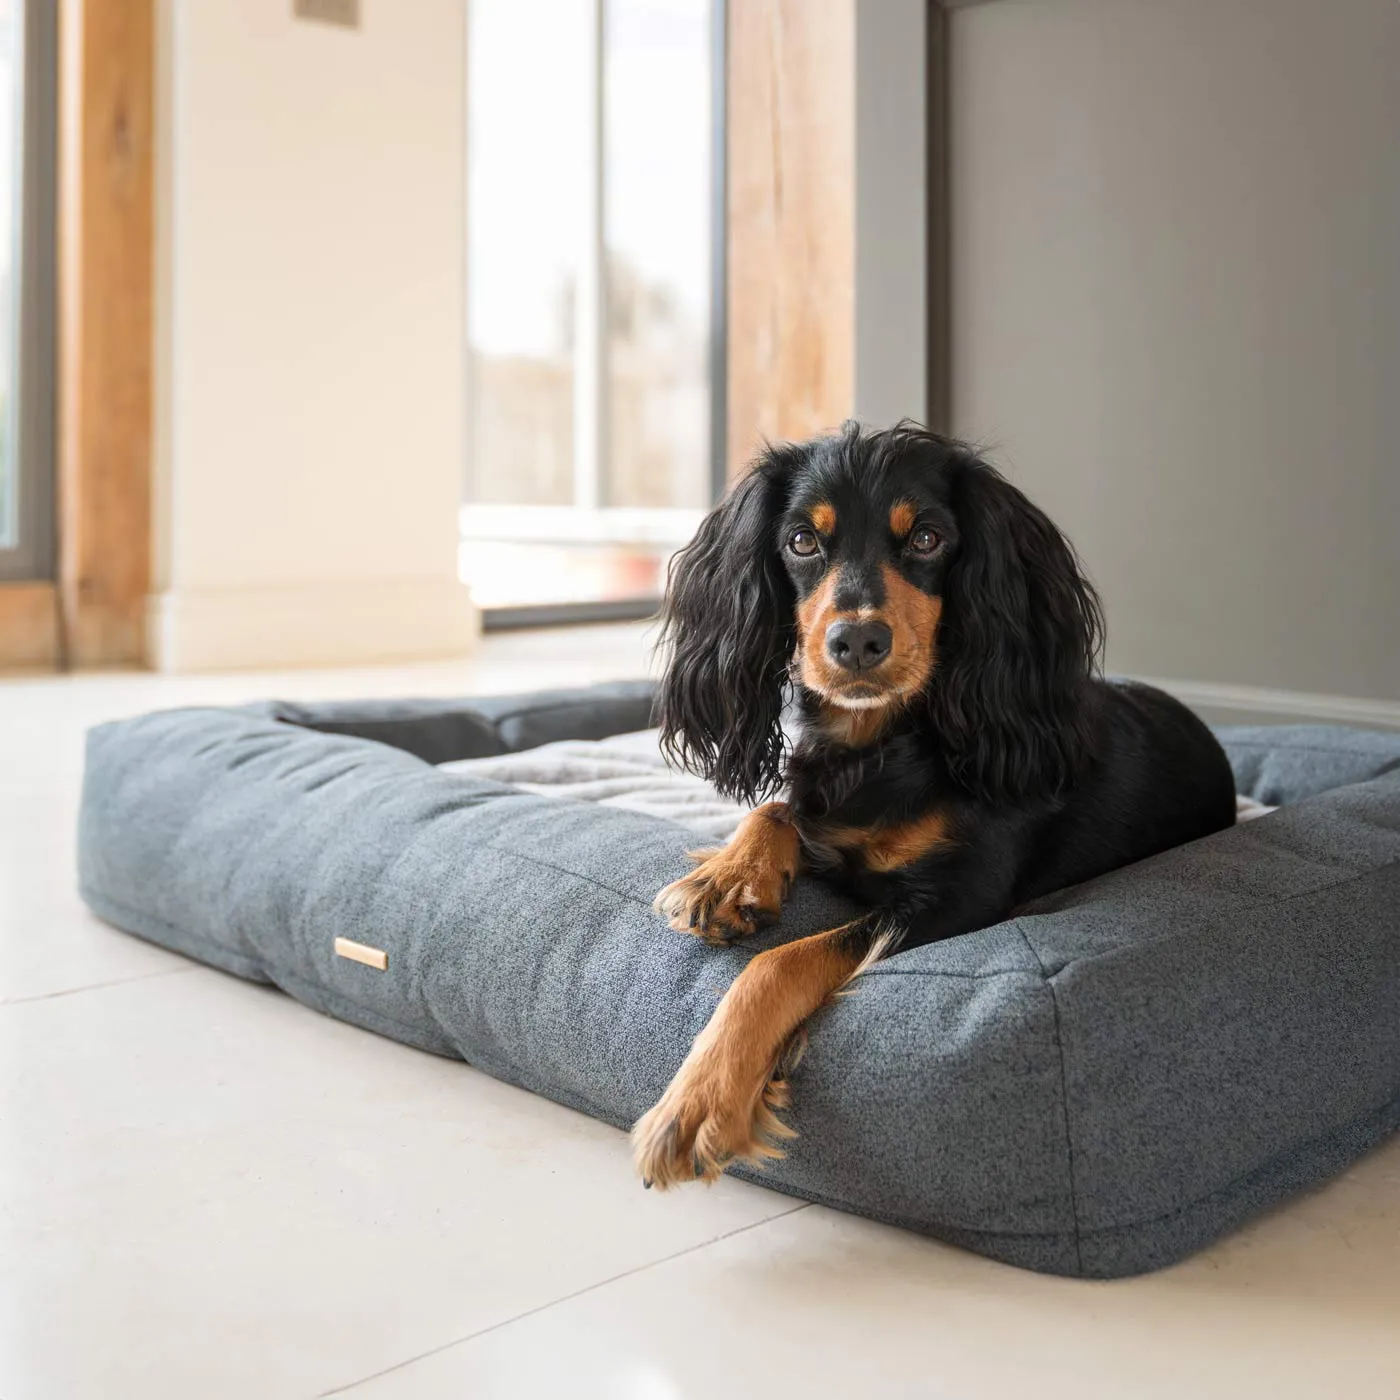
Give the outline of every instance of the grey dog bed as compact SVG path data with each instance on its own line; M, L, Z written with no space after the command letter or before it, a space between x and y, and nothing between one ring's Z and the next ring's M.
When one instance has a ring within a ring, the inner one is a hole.
M893 956L813 1021L789 1116L801 1135L785 1159L752 1176L780 1190L922 1231L1013 1264L1068 1275L1115 1277L1169 1264L1277 1201L1340 1170L1400 1123L1400 735L1309 727L1221 730L1241 791L1282 810L1056 895L987 930ZM800 880L780 925L763 938L721 951L669 930L650 908L655 891L686 869L692 831L654 815L544 797L431 765L640 729L648 723L649 688L639 683L502 700L188 709L105 725L90 733L80 835L80 888L94 911L117 926L249 979L273 983L318 1010L484 1070L623 1128L655 1101L728 984L756 949L848 918L850 906L819 882ZM336 955L337 937L387 952L383 972Z

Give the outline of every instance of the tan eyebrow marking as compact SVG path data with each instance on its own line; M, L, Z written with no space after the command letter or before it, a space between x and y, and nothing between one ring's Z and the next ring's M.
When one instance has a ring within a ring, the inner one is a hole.
M836 525L836 512L834 506L828 502L822 502L813 507L809 514L813 524L820 533L829 536L834 533Z
M910 533L917 517L917 512L914 504L906 500L900 500L892 507L889 518L890 528L894 536L902 538Z

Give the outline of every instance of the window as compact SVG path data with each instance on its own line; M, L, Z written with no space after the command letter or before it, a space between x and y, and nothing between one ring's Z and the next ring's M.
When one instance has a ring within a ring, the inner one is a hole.
M668 556L687 540L714 496L716 447L711 368L717 336L714 228L717 184L714 89L720 0L468 0L467 451L461 572L491 620L492 610L573 607L643 613L660 596Z
M53 277L54 99L56 81L55 6L47 0L0 0L0 579L37 578L51 574L53 561L52 485L53 481Z

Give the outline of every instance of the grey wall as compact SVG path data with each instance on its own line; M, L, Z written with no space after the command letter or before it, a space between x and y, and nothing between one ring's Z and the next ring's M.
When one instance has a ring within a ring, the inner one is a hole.
M855 13L854 416L875 425L903 418L928 419L927 213L926 209L928 0L856 0Z
M953 13L950 22L951 331L953 428L994 446L996 459L1070 532L1107 598L1111 668L1142 675L1400 700L1400 3L1395 0L1001 0Z

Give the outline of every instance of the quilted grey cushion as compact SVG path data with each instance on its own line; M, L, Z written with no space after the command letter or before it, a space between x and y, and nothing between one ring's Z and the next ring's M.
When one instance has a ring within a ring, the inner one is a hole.
M920 1230L1017 1265L1066 1274L1112 1277L1168 1264L1290 1193L1335 1173L1400 1124L1400 736L1310 727L1221 730L1242 791L1285 809L1059 894L991 929L894 956L814 1020L809 1051L795 1077L792 1122L802 1133L787 1157L756 1177L775 1188ZM103 726L91 732L79 839L82 895L111 923L245 977L272 982L317 1009L479 1068L623 1127L655 1100L727 985L757 947L831 925L850 912L839 896L816 881L800 881L781 924L761 940L720 951L668 930L649 908L655 890L682 872L693 833L657 817L528 795L498 783L436 772L431 763L640 728L647 722L648 690L641 684L507 700L173 711ZM337 935L388 950L384 973L335 956Z

